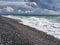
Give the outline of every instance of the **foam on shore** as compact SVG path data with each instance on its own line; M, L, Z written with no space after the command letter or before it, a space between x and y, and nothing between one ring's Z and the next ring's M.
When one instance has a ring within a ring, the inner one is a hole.
M35 28L38 30L45 32L50 35L52 35L57 38L60 39L60 23L50 21L49 19L43 18L31 17L27 18L25 17L19 18L21 17L12 16L8 15L10 16L4 16L6 17L14 19L18 19L22 21L23 22L18 22L28 26Z

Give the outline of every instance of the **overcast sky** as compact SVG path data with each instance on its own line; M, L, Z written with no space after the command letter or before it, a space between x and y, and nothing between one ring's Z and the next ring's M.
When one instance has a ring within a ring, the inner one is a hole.
M24 2L24 0L0 0L0 13L4 12L3 13L6 13L7 12L8 13L8 12L15 12L15 13L18 12L19 14L20 12L24 12L25 13L26 12L27 13L33 12L33 13L39 13L39 14L43 13L43 14L60 14L60 0L26 0L27 2ZM31 2L30 3L28 1L32 1L32 3ZM11 5L13 5L12 7ZM27 2L28 2L28 3Z
M19 2L20 1L21 2L25 0L0 0L0 1L4 1L15 2Z

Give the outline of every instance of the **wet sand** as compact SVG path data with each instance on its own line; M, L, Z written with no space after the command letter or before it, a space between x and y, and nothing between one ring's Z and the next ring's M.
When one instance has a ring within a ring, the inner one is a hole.
M18 21L16 20L11 19L0 16L0 45L60 45L60 40L50 35L48 35L45 33L41 31L39 31L31 27L23 25L23 24L18 23Z

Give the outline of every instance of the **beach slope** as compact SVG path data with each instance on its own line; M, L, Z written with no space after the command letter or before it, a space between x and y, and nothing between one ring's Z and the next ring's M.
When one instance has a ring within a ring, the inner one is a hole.
M54 36L48 35L45 33L41 31L39 31L31 27L23 25L23 24L18 23L18 21L16 20L11 19L0 16L0 45L60 45L60 40L56 38L52 37Z

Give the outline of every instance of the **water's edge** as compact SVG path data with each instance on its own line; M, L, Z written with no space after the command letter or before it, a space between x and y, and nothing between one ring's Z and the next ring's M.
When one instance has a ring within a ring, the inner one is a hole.
M4 16L9 18L21 20L23 22L18 22L23 24L29 26L41 31L46 32L46 33L55 37L59 39L60 39L60 23L58 22L54 22L54 19L53 21L54 18L52 20L46 19L48 18L38 17L33 17L35 16L31 17L23 17L25 16L21 17L17 16L18 17L14 16ZM51 17L50 16L50 18L51 18Z

